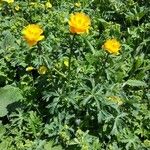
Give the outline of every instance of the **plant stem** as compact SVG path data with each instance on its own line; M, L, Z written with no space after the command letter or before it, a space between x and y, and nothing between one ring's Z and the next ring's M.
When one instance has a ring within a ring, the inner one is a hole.
M102 65L100 69L98 67L97 69L98 71L96 77L97 82L99 82L100 79L100 75L101 76L105 75L106 78L106 73L107 72L105 72L107 60L108 60L109 54L107 53L104 59L103 61L102 59Z
M62 73L58 70L55 68L52 69L56 72L58 73L56 74L58 74L62 77L66 79L66 75ZM46 64L49 70L51 68L46 58L42 56L42 57Z
M73 48L75 36L75 35L74 33L72 40L70 44L70 49L69 60L68 73L68 80L70 80L71 68L71 61L73 53Z
M104 73L104 74L106 78L106 71L105 73L106 65L109 55L109 53L107 53L102 65L102 69Z
M109 53L107 53L105 59L104 58L102 68L105 69L107 60L108 60Z
M55 68L52 69L58 73L58 74L64 78L66 78L66 76Z

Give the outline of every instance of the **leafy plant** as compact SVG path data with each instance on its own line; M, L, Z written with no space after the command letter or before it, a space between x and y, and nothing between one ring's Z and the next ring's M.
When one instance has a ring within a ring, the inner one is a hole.
M0 110L0 117L2 117L8 114L7 106L13 103L18 101L23 98L19 89L19 88L14 87L9 85L6 86L0 89L0 103L1 101Z
M150 97L150 56L149 49L150 41L149 37L150 33L150 2L142 0L82 0L78 1L68 0L36 0L32 1L28 0L20 0L8 1L0 1L0 106L0 150L48 150L50 149L55 150L59 149L74 150L146 150L150 149L150 127L149 123L150 117L150 105L149 101Z

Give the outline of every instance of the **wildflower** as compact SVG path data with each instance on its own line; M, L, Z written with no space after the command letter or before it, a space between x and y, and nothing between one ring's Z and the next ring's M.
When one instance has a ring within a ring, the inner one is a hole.
M122 99L116 96L111 96L107 98L114 103L118 104L119 106L123 104L122 100L120 100Z
M84 33L88 33L89 28L91 23L90 20L89 16L88 16L85 14L81 12L82 13L77 12L79 13L71 14L71 15L69 23L70 28L70 32L73 33L80 34Z
M26 71L30 72L30 71L34 70L34 67L30 66L26 68Z
M14 0L2 0L10 4L14 2Z
M66 57L63 62L66 67L70 66L69 65L69 61Z
M119 52L121 45L116 39L110 39L106 40L106 41L102 47L103 48L110 53L115 54L119 54Z
M47 71L47 67L44 66L40 66L38 70L38 73L42 75L46 74Z
M26 40L30 47L31 46L36 45L38 41L41 41L44 37L45 36L41 35L43 32L43 31L40 27L39 25L33 24L29 24L28 26L23 29L22 34L24 35L24 39Z
M45 7L48 8L52 8L52 4L50 2L46 2Z
M77 3L75 3L76 8L77 7L81 7L81 3L79 2Z
M15 8L16 11L19 11L20 9L19 5L18 4Z

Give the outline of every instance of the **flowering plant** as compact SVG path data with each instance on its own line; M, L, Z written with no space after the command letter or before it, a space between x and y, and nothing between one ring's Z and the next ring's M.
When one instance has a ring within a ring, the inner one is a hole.
M150 33L150 1L136 0L81 0L73 2L72 0L40 0L31 2L30 0L18 0L4 1L0 1L0 150L104 150L148 150L150 146L149 102L150 96L150 80L149 76L150 68L149 49L150 41L149 37Z

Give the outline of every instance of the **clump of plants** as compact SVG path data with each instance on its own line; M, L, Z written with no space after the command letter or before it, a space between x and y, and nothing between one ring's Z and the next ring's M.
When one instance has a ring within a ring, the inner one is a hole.
M125 1L121 0L83 0L77 1L69 0L65 1L61 0L36 0L32 1L28 0L2 0L0 3L0 91L0 150L104 150L148 150L150 147L150 101L150 56L149 49L150 41L149 37L150 33L150 1L129 0Z

